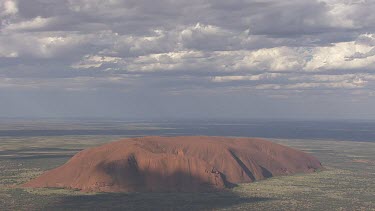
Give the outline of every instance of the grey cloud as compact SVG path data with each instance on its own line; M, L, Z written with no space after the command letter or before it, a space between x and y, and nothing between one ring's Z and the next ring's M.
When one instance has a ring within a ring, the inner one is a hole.
M375 54L375 47L373 48L369 51L365 53L361 53L357 52L352 55L353 56L346 57L348 61L349 60L350 61L356 59L362 59L374 56Z

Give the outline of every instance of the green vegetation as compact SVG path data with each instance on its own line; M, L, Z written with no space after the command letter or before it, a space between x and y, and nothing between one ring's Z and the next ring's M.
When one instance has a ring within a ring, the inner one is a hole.
M64 163L74 154L81 149L102 144L120 138L117 136L64 136L58 137L0 138L1 145L0 152L0 202L1 210L48 210L65 209L96 210L101 209L138 210L154 210L158 208L162 210L267 210L375 210L375 143L350 142L322 140L283 140L277 139L273 141L309 152L318 157L327 169L310 174L300 174L292 176L277 177L249 184L243 184L231 190L217 193L121 193L117 194L95 193L84 193L75 190L57 189L24 189L17 186L49 169L56 167Z

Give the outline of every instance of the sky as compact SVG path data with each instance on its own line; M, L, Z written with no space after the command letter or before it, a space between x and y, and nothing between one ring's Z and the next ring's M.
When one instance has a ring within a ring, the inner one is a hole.
M309 119L375 119L375 0L369 0L203 0L180 1L166 0L0 0L0 117L67 117L136 118L140 119L163 118L286 118Z

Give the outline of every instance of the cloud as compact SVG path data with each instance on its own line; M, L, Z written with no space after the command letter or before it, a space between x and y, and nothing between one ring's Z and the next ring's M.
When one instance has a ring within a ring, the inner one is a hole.
M375 55L372 55L371 50L372 50L372 46L357 43L353 41L351 42L336 43L332 46L326 47L321 47L315 48L312 55L312 59L307 63L306 68L307 70L311 71L333 69L348 69L371 68L375 62ZM362 59L354 59L358 57L362 57Z
M98 68L102 67L103 64L112 63L112 64L121 61L121 58L115 57L97 56L92 56L88 55L86 56L85 56L84 60L76 64L73 64L72 67L76 69L81 69L94 68Z
M3 28L3 32L6 33L6 32L9 33L9 31L31 31L35 30L40 29L49 25L53 22L51 18L43 18L39 16L38 16L34 18L33 19L16 23L12 23L7 25Z
M252 1L193 0L189 2L161 0L153 1L144 0L132 1L112 0L108 1L90 0L45 1L41 0L30 1L26 0L1 0L0 5L0 77L10 79L6 84L20 84L13 81L47 78L51 80L61 80L59 87L69 86L66 78L72 79L86 77L90 80L112 77L135 76L140 89L163 89L167 87L179 91L200 88L211 90L251 90L270 89L274 90L335 89L358 89L369 90L373 87L371 83L374 72L375 18L372 11L375 10L375 3L368 0L332 0ZM122 87L110 80L103 80L107 87ZM45 82L38 86L46 86Z
M221 82L238 81L254 81L267 80L274 79L278 77L283 76L283 74L277 73L262 73L264 74L252 75L243 75L225 76L216 76L212 78L212 81L217 82Z
M13 0L4 0L0 2L0 17L2 17L17 14L18 11L17 2Z

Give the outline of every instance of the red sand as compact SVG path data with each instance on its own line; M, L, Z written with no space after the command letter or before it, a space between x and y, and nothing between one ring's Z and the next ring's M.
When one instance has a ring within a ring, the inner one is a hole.
M303 152L264 140L251 138L201 137L143 137L141 138L130 138L81 151L72 158L65 164L55 169L46 172L37 178L25 184L24 187L58 187L78 189L83 191L104 192L116 192L173 191L204 191L219 190L240 183L252 182L274 176L313 172L322 167L320 162L314 157Z

